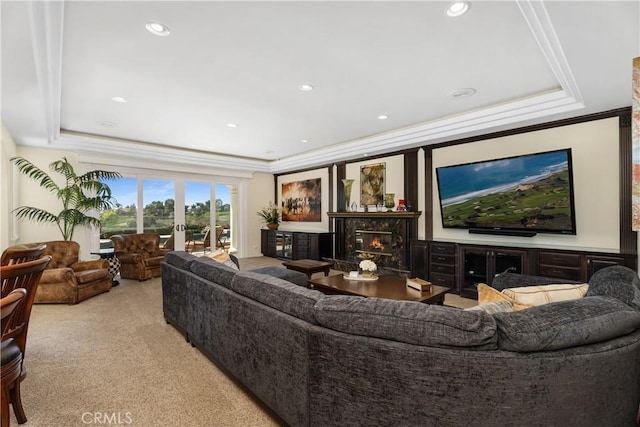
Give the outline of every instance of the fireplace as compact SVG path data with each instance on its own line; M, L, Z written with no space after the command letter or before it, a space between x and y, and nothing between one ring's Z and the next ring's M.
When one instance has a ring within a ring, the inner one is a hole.
M380 256L392 256L391 247L392 249L392 232L373 230L355 230L355 251L361 258L370 258Z
M335 234L334 247L334 259L356 264L363 259L373 259L379 267L403 270L408 269L409 249L409 240L417 238L418 219L422 212L402 211L404 212L328 212L329 217L333 219L333 230Z

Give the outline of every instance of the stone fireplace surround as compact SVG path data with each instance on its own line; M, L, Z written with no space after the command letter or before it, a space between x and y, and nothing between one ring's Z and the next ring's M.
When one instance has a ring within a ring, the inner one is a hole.
M409 241L417 238L418 219L422 212L329 212L328 215L333 221L335 236L335 264L347 264L345 270L352 270L360 259L358 250L374 255L374 260L379 267L404 271L409 270L408 262L409 256ZM376 233L384 243L384 255L376 254L376 248L371 249L364 247L360 242L368 238L375 237ZM366 236L367 232L371 233L371 236Z

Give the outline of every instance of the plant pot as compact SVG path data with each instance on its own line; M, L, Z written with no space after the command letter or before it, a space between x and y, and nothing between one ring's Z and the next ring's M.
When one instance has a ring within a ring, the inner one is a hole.
M277 230L279 226L279 224L268 223L266 224L268 229L271 230Z

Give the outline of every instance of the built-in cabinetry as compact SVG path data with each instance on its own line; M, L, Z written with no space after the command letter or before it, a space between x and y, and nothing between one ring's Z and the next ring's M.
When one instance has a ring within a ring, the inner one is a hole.
M522 274L529 274L528 263L528 253L526 250L467 245L459 245L459 252L460 266L457 285L457 290L462 296L473 297L477 297L477 283L491 283L495 274L506 271Z
M518 273L544 276L567 280L587 282L592 275L599 269L614 265L624 265L635 270L637 269L635 254L628 255L579 251L477 245L446 242L412 240L410 246L411 274L437 284L454 288L456 292L463 296L477 298L477 283L490 284L496 274L507 271Z
M312 232L297 232L261 229L261 251L264 256L287 259L310 259L319 260L323 258L331 258L333 243L332 239L333 233L325 232L318 233Z

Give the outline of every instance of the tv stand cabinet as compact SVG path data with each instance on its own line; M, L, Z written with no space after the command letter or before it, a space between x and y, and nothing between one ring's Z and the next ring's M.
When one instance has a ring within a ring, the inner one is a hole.
M515 273L537 275L558 278L559 282L565 280L586 282L597 270L614 265L623 265L637 271L637 260L635 255L581 251L466 244L434 241L412 240L410 244L411 277L419 277L439 285L451 287L461 296L477 298L477 283L491 284L494 275L508 270Z

